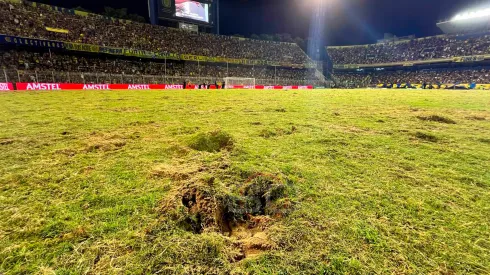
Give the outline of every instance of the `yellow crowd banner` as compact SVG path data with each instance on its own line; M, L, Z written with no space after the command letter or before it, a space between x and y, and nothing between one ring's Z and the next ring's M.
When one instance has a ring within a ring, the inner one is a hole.
M100 52L100 46L95 45L83 44L78 43L64 42L64 45L65 49L75 51L91 52L96 53Z
M156 56L157 55L153 52L144 50L126 49L123 49L124 55L127 56L131 56L145 58L155 58Z
M45 28L47 31L59 33L63 33L68 34L69 32L69 30L56 28L47 27Z
M206 62L207 60L208 59L204 56L199 56L184 54L180 55L180 56L182 60L191 61L195 61Z
M100 47L99 51L100 53L104 53L114 55L123 55L124 53L124 49L120 48L104 47Z

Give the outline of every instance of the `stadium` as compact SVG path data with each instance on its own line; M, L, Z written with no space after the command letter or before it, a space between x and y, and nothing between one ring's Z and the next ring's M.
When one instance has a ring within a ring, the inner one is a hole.
M0 275L21 274L490 274L490 2L457 0L367 1L296 1L150 0L143 2L107 0L95 1L48 1L0 0Z

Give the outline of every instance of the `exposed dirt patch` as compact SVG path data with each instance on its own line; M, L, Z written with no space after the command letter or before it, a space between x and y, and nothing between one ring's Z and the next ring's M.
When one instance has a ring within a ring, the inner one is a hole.
M416 138L426 141L433 142L438 142L439 140L439 138L431 134L427 133L420 132L416 132L415 135Z
M171 191L169 195L162 201L160 208L163 218L172 220L182 229L197 234L216 232L231 239L235 248L240 252L232 258L234 262L246 258L255 256L275 246L268 236L268 229L274 222L288 214L292 211L293 205L287 197L286 186L280 177L271 174L261 173L254 174L246 179L243 183L230 190L216 183L214 178L199 178L199 173L192 171L194 177L186 176L191 180L180 180L183 184ZM177 180L182 178L179 172ZM203 168L204 172L210 168Z
M88 152L93 152L100 151L105 152L118 150L124 147L126 144L125 138L119 135L115 134L94 133L86 140L86 144L85 151Z
M231 235L229 236L234 240L234 244L240 252L235 256L234 260L239 261L246 258L250 258L255 257L259 255L263 252L274 248L275 244L269 239L268 232L268 227L270 223L267 217L264 217L264 223L257 225L246 223L241 224L234 227Z
M92 171L96 170L94 169L96 168L92 166L88 166L83 168L79 171L82 173L86 175L92 173Z
M151 171L151 176L154 178L169 178L173 180L187 180L200 171L201 168L196 165L185 163L181 164L171 165L161 164L154 167Z
M1 146L13 144L14 142L14 140L12 139L0 139L0 144Z
M75 155L79 152L73 149L67 148L64 149L60 149L55 151L56 154L59 154L64 155L70 157L76 156Z
M432 115L430 116L417 116L418 119L425 121L429 121L442 123L447 124L456 124L456 121L453 120L449 118L441 116L436 115Z
M259 126L257 125L262 125L262 123L260 122L251 122L250 125Z
M211 132L205 133L199 133L190 138L188 142L188 146L194 150L210 152L217 152L223 150L232 150L234 143L232 136L225 132L221 130L216 130Z

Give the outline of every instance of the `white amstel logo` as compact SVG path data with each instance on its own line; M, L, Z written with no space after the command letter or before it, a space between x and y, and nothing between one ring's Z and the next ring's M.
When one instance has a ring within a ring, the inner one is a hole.
M138 90L148 90L150 89L150 85L144 85L134 84L130 84L128 88L128 89L133 90L131 89Z
M165 89L183 89L183 85L167 85L166 84Z
M39 83L38 83L28 83L27 86L27 90L61 90L60 85L58 84Z
M83 89L84 90L109 90L109 85L107 84L84 84Z

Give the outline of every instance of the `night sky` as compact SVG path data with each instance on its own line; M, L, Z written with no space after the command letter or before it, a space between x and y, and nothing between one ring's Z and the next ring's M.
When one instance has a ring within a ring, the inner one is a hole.
M441 34L440 30L436 27L436 23L441 20L451 18L461 11L470 8L485 5L490 6L490 0L485 1L479 0L325 0L327 7L325 45L344 45L372 43L381 38L387 32L402 36L414 34L418 37ZM249 36L253 33L287 33L304 38L308 38L313 5L307 3L321 0L220 0L221 6L221 34L239 34ZM147 4L146 0L141 1L117 0L40 0L39 2L70 8L81 6L95 12L102 12L104 6L110 6L116 8L128 8L130 13L136 13L148 18Z

